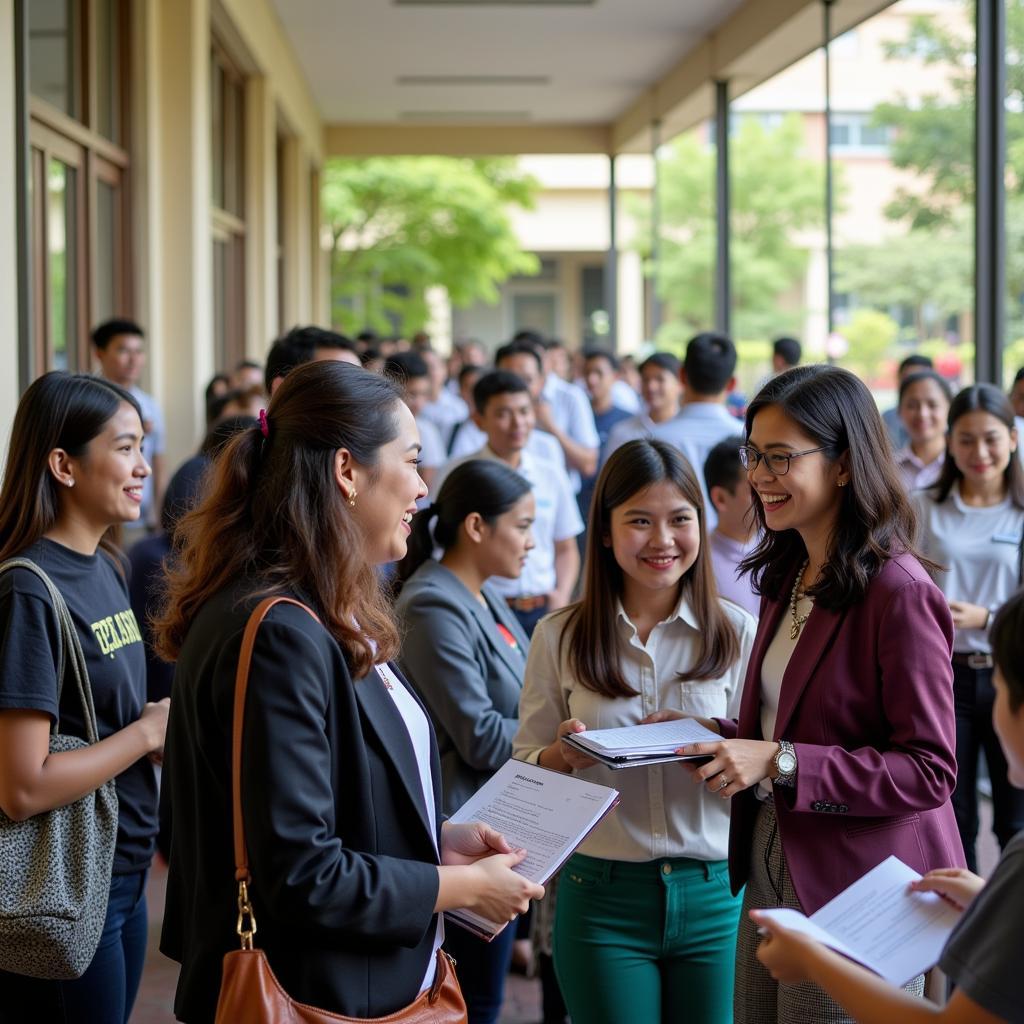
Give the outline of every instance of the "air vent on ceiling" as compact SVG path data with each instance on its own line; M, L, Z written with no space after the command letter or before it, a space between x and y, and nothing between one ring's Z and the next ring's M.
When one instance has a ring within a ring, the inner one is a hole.
M395 80L399 86L542 86L550 84L550 77L545 75L455 74L410 74L397 76Z
M433 123L448 123L453 122L466 123L521 122L531 120L531 114L527 111L469 111L445 111L412 110L399 112L399 119L403 121L413 121Z

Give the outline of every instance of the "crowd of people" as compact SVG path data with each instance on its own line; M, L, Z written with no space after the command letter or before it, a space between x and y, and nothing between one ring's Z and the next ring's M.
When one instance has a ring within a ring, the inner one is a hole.
M736 390L737 348L724 334L699 333L680 355L655 351L638 364L603 347L576 351L524 329L492 353L469 341L443 357L422 333L406 342L302 326L208 384L203 442L172 474L160 406L139 387L146 350L142 327L115 319L93 332L98 374L46 373L25 391L14 419L0 499L0 824L21 822L83 800L114 779L119 817L104 919L91 965L75 979L9 968L0 934L0 1020L127 1024L141 979L147 941L146 876L158 847L169 868L160 950L180 966L174 1009L178 1020L201 1024L217 1019L224 956L254 934L284 992L300 1003L356 1018L384 1018L431 992L453 958L471 1024L497 1024L512 963L524 955L542 981L544 1024L891 1021L1024 1022L1024 990L1016 971L1024 945L1024 459L1018 444L1024 369L1008 394L984 382L957 391L919 354L900 364L897 407L880 413L866 384L838 366L805 365L796 339L775 341L772 373L747 402ZM936 971L898 988L761 912L780 907L812 913L893 854L962 915ZM484 823L454 824L448 818L511 757L617 788L621 800L544 889L515 870L528 853ZM612 771L563 740L569 734L690 717L721 738L686 749L699 760ZM46 583L17 559L36 563L67 603L88 671L99 742L54 748L52 734L88 737L78 692L66 682L60 626ZM987 883L978 876L979 786L988 786L1001 859ZM457 907L510 924L490 943L444 919ZM239 865L234 798L244 820L246 863ZM240 720L235 687L248 681Z

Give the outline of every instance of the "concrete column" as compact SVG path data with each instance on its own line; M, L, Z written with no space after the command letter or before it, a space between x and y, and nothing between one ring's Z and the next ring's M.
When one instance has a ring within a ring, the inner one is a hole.
M148 171L148 277L150 349L156 395L164 410L167 426L167 464L172 467L193 451L204 426L203 389L214 371L210 206L210 116L209 105L210 17L209 0L177 0L173 3L155 2L151 6L149 58L154 88L149 96L145 165Z
M290 135L283 144L284 236L282 240L285 272L283 321L286 325L311 323L313 318L311 269L312 261L310 190L310 173L308 160L299 139Z

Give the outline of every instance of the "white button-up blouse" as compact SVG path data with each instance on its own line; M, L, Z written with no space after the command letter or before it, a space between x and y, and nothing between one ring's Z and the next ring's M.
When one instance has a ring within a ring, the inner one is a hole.
M638 696L608 698L583 687L569 670L567 645L561 643L568 610L560 610L542 620L532 637L520 707L520 726L514 741L514 756L537 764L542 750L554 740L559 723L575 717L594 729L632 725L659 709L674 709L699 717L738 717L742 686L756 630L755 618L731 602L721 601L740 638L740 656L720 679L682 682L677 675L694 664L702 629L684 596L672 614L653 628L645 646L619 603L616 624L624 641L623 675ZM577 773L583 778L619 789L622 801L582 844L578 852L600 858L638 863L664 857L686 857L713 862L727 858L730 804L695 785L678 762L664 765L616 770L598 764Z

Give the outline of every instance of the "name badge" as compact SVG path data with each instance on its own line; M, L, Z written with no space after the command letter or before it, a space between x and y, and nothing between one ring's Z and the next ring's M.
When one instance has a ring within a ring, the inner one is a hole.
M1015 545L1015 546L1021 543L1021 537L1013 534L1003 533L998 533L993 535L991 539L993 543L999 543Z

